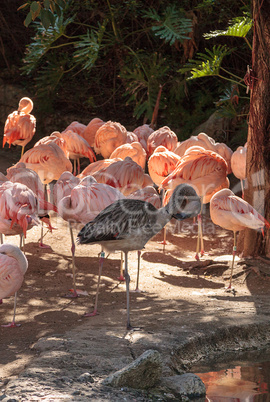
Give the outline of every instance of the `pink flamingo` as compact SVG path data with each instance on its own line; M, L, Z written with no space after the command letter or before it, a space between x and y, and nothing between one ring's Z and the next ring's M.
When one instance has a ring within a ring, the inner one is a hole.
M55 205L58 205L59 201L66 196L70 195L71 192L73 188L77 186L80 182L80 178L74 176L71 172L67 171L66 171L61 174L61 175L59 179L55 182L53 189L53 201Z
M228 288L229 290L231 287L234 263L236 252L236 232L249 228L256 230L263 230L264 226L269 230L270 225L266 219L261 215L248 203L241 198L236 196L230 189L222 189L213 195L210 202L210 215L213 223L225 229L234 231L234 240L231 271L230 280Z
M213 138L202 132L196 136L192 136L188 139L178 144L174 151L178 156L182 157L188 148L192 146L199 146L205 149L214 151L222 156L226 161L228 165L228 174L231 173L231 157L233 152L226 144L222 143L215 142Z
M39 225L40 222L37 214L38 206L37 198L31 189L20 183L14 183L7 181L0 186L0 233L7 235L14 235L19 234L22 243L23 235L26 239L26 231L33 227L35 225ZM40 204L41 208L45 209L47 205L41 199Z
M82 178L86 176L92 175L100 170L104 168L106 168L110 165L118 161L123 160L120 158L110 158L112 159L107 159L99 160L88 165L78 176L80 178Z
M227 164L224 158L215 152L196 146L188 148L181 160L176 166L175 170L162 181L161 188L168 189L174 189L178 184L185 183L190 184L201 198L201 205L207 201L208 197L220 187L220 185L226 182L227 174ZM201 213L198 216L198 237L195 258L199 260L199 246L201 240L201 255L204 255L204 249L202 232Z
M140 142L137 135L133 132L127 131L127 138L126 143L130 144L134 142ZM144 146L143 149L145 150Z
M125 198L119 190L105 184L99 184L90 175L82 179L78 185L71 189L70 194L60 199L57 204L59 215L70 224L69 225L72 247L71 245L72 258L73 288L71 297L78 297L78 291L76 288L76 279L75 256L75 243L72 228L72 224L76 223L85 224L95 218L96 215L106 207L115 201L115 200Z
M120 158L123 160L128 156L135 162L144 169L145 169L146 157L146 152L139 142L132 142L131 144L127 143L120 146L115 149L110 156L110 158Z
M151 155L148 160L148 168L149 174L154 183L158 186L160 186L162 182L169 174L173 172L177 164L181 159L180 157L173 152L168 150L165 146L158 146Z
M11 244L5 243L0 246L0 300L9 297L15 293L14 304L14 308L13 319L11 323L6 325L1 325L4 327L15 327L20 326L20 324L16 324L15 321L17 298L17 293L22 285L24 277L28 267L28 262L24 254L18 247Z
M41 144L49 144L53 142L60 147L63 151L66 157L69 158L69 153L67 149L67 145L65 140L61 137L58 136L59 132L57 131L54 132L49 135L51 136L46 136L42 138L34 144L34 148L35 147Z
M10 148L11 144L21 146L22 148L21 157L23 154L25 145L29 143L33 137L35 133L36 129L36 120L34 116L30 114L33 108L33 103L31 99L27 97L23 97L19 102L18 110L15 111L8 115L4 128L3 144L3 148L6 142L8 142Z
M54 205L47 201L45 191L41 181L37 173L32 170L27 168L23 162L21 162L16 164L16 167L11 167L7 169L7 179L14 183L20 183L25 185L33 191L37 198L38 206L37 212L40 219L42 223L41 234L39 245L42 248L51 248L51 247L43 243L43 224L44 222L52 233L53 228L50 221L50 217L48 214L49 211L57 212L57 209ZM41 202L47 209L41 209Z
M173 172L177 164L181 159L180 157L173 152L168 150L164 145L159 145L154 151L148 160L148 171L151 178L156 185L160 186L162 182L169 174ZM164 226L163 232L163 241L160 243L163 244L163 251L165 251L166 239L166 226ZM164 202L163 198L165 193L161 192L162 202ZM162 204L165 205L167 204Z
M94 118L87 125L82 133L77 133L79 134L86 140L91 147L94 147L95 141L95 136L97 131L105 122L99 118Z
M146 152L147 150L147 142L148 138L154 131L152 127L149 126L151 125L145 124L141 125L143 126L139 126L133 130L133 134L134 132L138 138L138 140Z
M177 145L178 140L177 136L169 127L165 126L151 133L147 140L147 150L148 156L152 155L152 154L157 147L161 145L165 146L169 151L174 151Z
M96 161L96 157L92 149L88 143L85 139L75 132L71 130L66 130L61 133L54 132L55 136L63 138L66 142L67 150L69 154L69 159L74 160L74 174L76 174L76 170L80 174L80 164L79 159L84 157L89 159L90 162ZM77 169L76 166L76 161L77 163Z
M59 146L53 142L48 144L41 144L30 149L22 156L19 162L24 162L26 167L26 168L34 170L39 176L43 184L48 184L54 180L58 180L64 171L68 171L72 172L72 165L68 158L65 155L63 151Z
M127 131L124 126L117 122L108 121L102 125L97 131L95 136L95 140L94 149L97 154L101 154L105 159L110 157L111 153L119 146L125 144L127 139Z
M78 122L79 121L73 121L73 122L69 124L63 132L70 130L71 130L81 136L83 136L83 134L87 126L83 124Z
M93 177L97 180L98 183L104 183L119 189L126 197L133 192L148 185L154 185L149 175L144 173L144 171L141 166L140 166L129 157L127 157L123 160L121 160L114 163L105 168L93 173Z
M244 181L246 178L246 168L247 148L247 144L244 145L246 146L239 146L236 150L232 155L231 160L231 165L232 171L235 177L236 177L240 180L241 184L242 194L242 198L244 198Z

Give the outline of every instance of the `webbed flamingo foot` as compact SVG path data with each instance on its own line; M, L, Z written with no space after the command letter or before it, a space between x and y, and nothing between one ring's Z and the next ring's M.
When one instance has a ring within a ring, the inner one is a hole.
M92 317L100 314L98 312L97 310L92 311L94 312L89 313L85 313L84 316L85 317Z
M7 327L14 328L22 326L20 325L22 324L17 324L14 322L12 322L8 324L4 324L0 326L3 327Z
M52 247L49 245L45 244L42 242L40 242L39 245L40 248L45 249L51 249L52 251Z
M122 282L126 281L125 280L124 276L122 275L120 275L117 279Z

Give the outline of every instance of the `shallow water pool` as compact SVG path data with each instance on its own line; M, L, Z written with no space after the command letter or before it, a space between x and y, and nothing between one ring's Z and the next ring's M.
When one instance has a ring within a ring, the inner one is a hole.
M193 367L192 372L198 375L202 380L206 386L207 394L206 401L220 402L247 401L263 402L270 401L270 350L263 351L249 352L236 356L231 355L223 356L223 361L219 359L211 362L206 365L202 365Z

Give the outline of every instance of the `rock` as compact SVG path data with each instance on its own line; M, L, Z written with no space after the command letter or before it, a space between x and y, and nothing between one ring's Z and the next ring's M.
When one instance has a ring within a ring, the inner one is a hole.
M215 111L209 118L208 120L201 124L193 130L191 135L195 136L199 134L200 132L204 132L211 137L215 139L215 141L222 142L226 142L228 140L226 132L229 128L229 120L223 117L219 116L217 111Z
M65 340L62 338L60 338L52 336L53 337L46 337L38 339L38 341L31 347L34 349L38 350L42 352L50 350L59 350L64 348L65 346Z
M162 378L162 386L165 386L168 391L174 394L175 397L182 398L177 400L186 400L203 397L206 395L206 390L205 386L203 382L197 375L190 373L185 374Z
M82 374L78 377L78 381L81 382L89 382L93 383L94 381L93 377L89 374L91 373L86 372Z
M152 387L159 381L161 374L162 370L162 366L161 357L158 351L154 350L148 350L141 355L133 362L121 369L110 375L103 380L103 385L108 385L114 387L128 387L138 389L147 389Z

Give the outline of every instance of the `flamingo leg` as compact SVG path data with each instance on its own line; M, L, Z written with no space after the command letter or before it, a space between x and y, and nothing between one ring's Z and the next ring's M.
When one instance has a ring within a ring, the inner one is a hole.
M43 244L44 232L43 220L41 223L41 236L39 240L39 247L42 248L47 249L51 249L51 246L44 243ZM44 184L44 197L47 202L48 200L48 193L50 193L50 189L48 189L47 184ZM49 211L48 214L49 216Z
M15 292L14 299L14 309L12 322L8 324L0 325L3 327L18 327L22 325L20 324L16 324L15 321L16 310L17 300L17 292Z
M24 153L24 148L26 147L22 146L21 157L21 159Z
M80 160L78 157L77 162L77 174L80 174Z
M123 253L121 250L121 255L120 270L120 275L117 279L120 281L125 281L125 279L123 273Z
M201 208L200 212L197 217L198 225L197 243L195 258L197 260L199 260L199 255L200 241L201 239L201 247L203 248L202 231L202 226L201 222L202 216L202 197L200 197L201 199Z
M125 269L124 273L126 284L126 295L127 303L126 307L127 311L127 329L132 329L133 327L131 326L130 319L130 296L129 292L130 276L128 272L128 252L125 251Z
M20 248L23 252L25 255L25 238L23 234L20 234L20 246L19 246Z
M201 215L200 224L201 228L200 229L200 235L201 245L201 249L200 253L202 257L204 254L204 243L203 236L202 221L202 217Z
M3 235L1 232L0 237L0 243L3 244L4 243L3 239Z
M163 229L163 240L158 243L163 245L163 252L165 252L165 247L167 243L166 242L166 224ZM161 189L161 206L164 206L164 198L165 194L164 189Z
M98 298L100 285L101 277L103 266L105 255L104 251L102 250L100 254L99 267L99 274L98 278L97 289L95 298L95 302L94 309L92 313L87 313L83 316L87 317L91 317L99 314L97 311L98 302Z
M236 231L234 231L234 244L233 248L232 261L231 270L229 286L228 285L227 289L231 289L232 280L233 272L235 257L237 249L236 244Z
M138 250L138 263L137 274L136 287L135 291L137 292L141 292L139 288L139 278L140 268L141 252L142 251Z
M241 183L242 197L244 200L244 181L241 179L240 181Z
M76 165L77 161L75 158L73 161L73 174L75 177L76 173Z
M69 227L71 238L71 245L72 259L72 263L73 289L71 289L71 294L66 295L66 297L71 297L75 298L79 296L77 292L76 285L76 276L75 257L75 245L73 233L71 224L69 221Z

